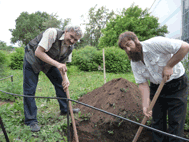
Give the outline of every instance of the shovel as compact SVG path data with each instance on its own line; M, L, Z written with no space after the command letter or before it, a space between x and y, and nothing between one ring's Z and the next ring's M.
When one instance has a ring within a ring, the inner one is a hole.
M79 142L78 135L77 136L77 131L75 123L75 121L72 108L71 101L69 101L69 106L70 110L69 108L70 111L72 122L74 133L74 135L76 142ZM67 87L66 92L67 98L70 99L69 92L68 88ZM61 73L62 78L63 78L63 74Z
M155 104L157 100L157 98L158 98L161 91L165 83L165 80L163 79L156 92L154 97L153 98L153 99L148 109L148 111L151 111ZM135 135L135 136L132 142L136 142L138 138L139 137L141 132L142 132L143 127L141 126L140 126L136 134ZM145 125L145 124L147 120L147 116L144 116L143 120L142 120L141 124Z

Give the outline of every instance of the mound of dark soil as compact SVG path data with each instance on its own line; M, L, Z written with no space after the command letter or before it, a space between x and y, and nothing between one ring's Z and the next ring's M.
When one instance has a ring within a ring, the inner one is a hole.
M130 82L122 78L114 79L108 82L102 86L88 93L80 98L79 101L114 114L136 121L141 122L144 116L142 112L142 103L139 89L134 83ZM111 142L131 142L133 139L137 131L139 126L130 122L122 120L113 116L104 113L90 108L79 104L74 107L79 107L81 110L81 114L80 119L76 120L77 124L77 129L80 142L89 142L87 141L100 142L104 141ZM139 138L138 142L146 142L150 141L151 137L151 133L149 130L143 129L141 136Z

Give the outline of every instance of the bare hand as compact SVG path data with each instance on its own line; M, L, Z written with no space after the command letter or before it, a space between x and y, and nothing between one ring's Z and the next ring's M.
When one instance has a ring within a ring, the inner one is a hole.
M65 64L59 64L57 68L58 68L58 69L62 74L66 74L64 73L67 72L67 68Z
M165 81L169 80L171 75L173 74L173 68L171 67L165 66L163 69L162 75L162 79L163 77Z
M150 111L149 112L147 107L143 107L143 112L145 116L149 119L151 116L152 118L152 110Z

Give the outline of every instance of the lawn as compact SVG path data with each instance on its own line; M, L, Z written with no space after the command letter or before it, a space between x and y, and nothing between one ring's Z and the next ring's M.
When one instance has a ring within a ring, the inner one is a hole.
M22 97L17 97L6 94L0 92L0 98L4 99L15 100L14 104L6 103L0 107L0 113L10 140L11 141L25 141L29 142L40 141L49 142L58 141L62 142L67 141L66 130L67 132L67 120L66 116L62 116L58 117L59 110L59 106L57 100L43 99L36 99L36 103L38 108L38 113L37 118L41 127L41 131L36 133L32 133L28 127L24 125L24 117L23 102ZM75 66L69 66L68 69L68 76L70 83L69 91L71 99L76 100L83 95L97 88L102 86L104 83L104 75L102 71L91 72L87 72L81 71ZM23 81L23 77L22 70L10 70L7 72L7 76L13 75L13 83L10 78L0 81L0 90L22 95L23 93L22 87ZM51 97L56 97L54 87L48 79L43 73L40 73L39 80L36 92L36 96ZM135 83L134 77L132 73L118 74L106 73L106 82L116 78L123 78L128 80L131 82ZM0 131L0 141L5 141L5 139L2 131Z

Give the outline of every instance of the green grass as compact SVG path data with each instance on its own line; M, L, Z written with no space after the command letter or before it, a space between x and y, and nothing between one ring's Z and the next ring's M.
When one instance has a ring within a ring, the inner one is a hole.
M37 118L41 127L41 131L36 133L32 133L29 128L29 127L24 125L24 117L23 102L22 97L16 97L0 92L0 98L6 100L15 100L12 106L9 103L5 104L0 107L0 114L2 118L7 132L9 137L10 141L37 142L57 142L55 141L63 142L67 141L67 120L66 116L62 116L58 117L59 108L58 101L53 99L36 99L36 103L38 108L38 113ZM68 69L68 76L70 83L69 91L71 99L77 100L81 96L90 92L97 88L102 86L104 83L104 75L102 71L92 72L85 72L78 70L78 68L74 66L70 66ZM7 72L7 76L13 75L13 83L10 78L0 81L0 90L2 90L18 94L23 94L22 86L23 82L23 77L22 70L10 70ZM55 97L55 92L54 87L44 73L40 73L38 85L36 91L36 96ZM136 83L133 74L131 73L120 74L106 73L106 82L110 81L116 78L122 78L126 79L131 82ZM189 111L187 111L187 115L186 119L185 128L187 131L189 128ZM5 139L2 131L0 129L0 141L5 142ZM80 116L76 115L76 119Z
M44 99L36 99L36 104L38 108L38 113L37 118L41 127L41 131L36 133L32 133L29 129L29 127L24 125L24 117L23 102L22 97L16 97L0 92L0 98L4 100L11 100L11 101L15 100L15 102L12 106L8 103L0 107L0 113L2 118L9 137L10 141L32 141L30 142L39 141L51 142L56 141L67 141L66 130L67 132L67 120L66 116L58 117L59 108L58 101L53 99L54 100ZM78 68L74 66L70 66L68 69L68 76L70 83L69 91L71 99L77 100L80 97L88 92L90 92L97 88L102 86L104 83L104 76L103 72L97 71L99 72L85 72L78 70ZM13 82L9 81L12 80L9 78L0 82L0 89L5 91L17 94L23 94L22 86L23 82L23 77L22 70L9 70L6 76L13 75ZM40 72L38 85L36 91L36 96L55 97L55 92L54 87L45 75L46 74ZM106 82L116 78L124 78L134 83L135 83L134 77L132 73L120 74L106 73ZM0 141L5 141L4 134L0 131Z

